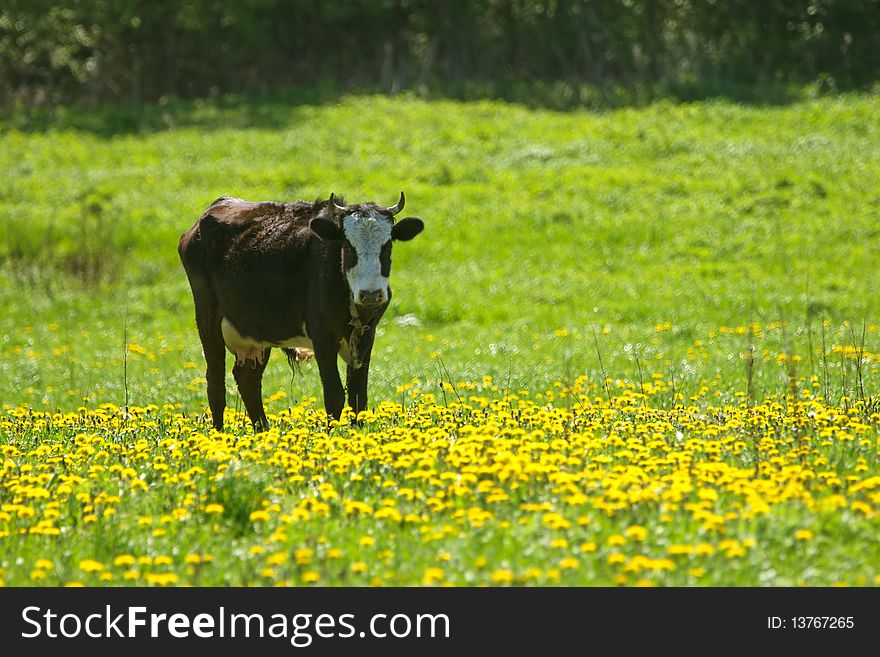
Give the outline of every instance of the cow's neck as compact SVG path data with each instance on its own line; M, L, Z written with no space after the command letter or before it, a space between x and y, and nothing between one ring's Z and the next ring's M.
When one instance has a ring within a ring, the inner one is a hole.
M378 310L373 311L366 319L362 318L354 301L353 297L349 296L349 305L350 319L349 324L352 328L351 334L349 340L349 344L351 355L351 360L350 364L353 369L359 369L363 364L360 344L363 337L369 329L373 318Z

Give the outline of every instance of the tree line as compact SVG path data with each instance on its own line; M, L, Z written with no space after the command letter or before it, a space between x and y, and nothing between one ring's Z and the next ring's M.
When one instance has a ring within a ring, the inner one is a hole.
M166 96L192 97L215 93L261 92L304 85L325 84L387 92L409 89L454 88L461 85L548 82L601 87L636 85L704 90L819 81L836 88L858 88L877 81L880 46L880 0L347 0L67 0L7 0L0 9L0 92L5 100L27 104L119 102L151 102Z

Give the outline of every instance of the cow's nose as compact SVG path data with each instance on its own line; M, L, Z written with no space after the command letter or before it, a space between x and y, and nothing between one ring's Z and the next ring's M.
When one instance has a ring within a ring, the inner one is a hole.
M384 300L384 291L380 289L367 291L361 291L359 294L359 300L362 305L372 306L381 304Z

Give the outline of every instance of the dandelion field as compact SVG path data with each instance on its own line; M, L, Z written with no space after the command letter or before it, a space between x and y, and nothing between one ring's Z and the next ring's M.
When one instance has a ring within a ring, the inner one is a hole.
M848 414L811 399L768 401L755 407L688 404L665 409L655 405L663 384L646 396L628 386L606 401L578 381L572 409L536 403L525 394L508 394L493 401L476 385L466 401L439 404L430 392L408 407L386 402L364 415L362 430L331 422L309 402L277 413L271 431L251 437L234 410L229 417L240 425L230 434L209 434L179 414L153 407L53 414L12 411L1 425L9 441L4 449L3 553L33 556L5 568L9 583L84 584L306 585L522 584L611 585L876 584L880 578L880 551L875 510L880 499L877 432L859 404Z
M874 95L852 95L767 107L711 102L591 112L555 112L498 103L352 97L310 104L289 99L227 99L126 110L5 117L0 123L0 168L9 182L0 195L0 580L7 585L660 585L687 586L878 585L880 576L880 313L872 256L880 246L880 108ZM423 236L394 250L393 301L381 327L371 369L370 406L358 425L326 421L313 362L293 373L277 354L269 363L263 388L272 430L253 436L230 377L225 434L209 430L201 355L189 293L176 253L176 239L217 195L295 200L334 192L392 202L401 188L407 192L407 210L427 222Z

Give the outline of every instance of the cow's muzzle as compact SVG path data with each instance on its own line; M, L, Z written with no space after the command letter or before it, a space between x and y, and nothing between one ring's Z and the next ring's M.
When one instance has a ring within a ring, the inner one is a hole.
M358 296L357 303L363 306L372 307L380 305L386 301L385 291L381 289L366 291L360 291Z

